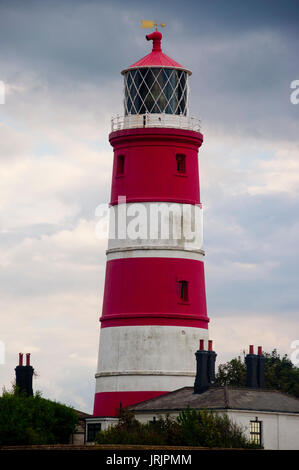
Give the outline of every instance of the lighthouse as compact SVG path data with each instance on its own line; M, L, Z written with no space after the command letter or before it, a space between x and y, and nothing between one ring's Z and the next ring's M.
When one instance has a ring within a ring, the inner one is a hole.
M152 51L143 58L121 72L124 78L124 115L113 118L109 140L114 152L110 207L110 226L102 314L100 320L100 340L94 406L94 416L115 416L119 408L137 403L185 386L193 386L196 374L194 356L200 341L208 348L208 322L205 287L203 242L202 237L202 207L200 199L198 151L203 141L199 120L189 116L189 78L192 72L163 53L161 47L162 34L157 30L145 37L152 45Z

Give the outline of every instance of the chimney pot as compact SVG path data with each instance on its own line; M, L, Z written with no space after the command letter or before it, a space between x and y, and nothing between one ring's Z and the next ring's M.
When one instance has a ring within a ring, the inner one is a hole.
M26 366L30 366L30 353L26 353Z
M250 345L249 348L249 354L254 354L254 345Z
M30 366L30 353L26 353L26 366Z
M214 341L210 340L208 342L208 351L212 351L213 349L213 342Z
M19 353L19 366L22 366L23 364L23 353Z
M200 348L199 348L201 351L204 350L204 341L202 338L200 341Z
M262 355L262 346L258 346L258 355Z

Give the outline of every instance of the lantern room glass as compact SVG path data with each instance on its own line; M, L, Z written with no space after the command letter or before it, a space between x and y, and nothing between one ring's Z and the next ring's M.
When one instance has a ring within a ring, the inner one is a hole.
M151 68L143 68L128 70L124 75L124 99L125 115L131 114L162 113L187 116L188 112L188 76L187 71L170 68L162 68L155 67Z

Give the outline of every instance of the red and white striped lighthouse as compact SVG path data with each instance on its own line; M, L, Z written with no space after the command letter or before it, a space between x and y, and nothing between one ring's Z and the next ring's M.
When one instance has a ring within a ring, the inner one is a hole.
M204 272L204 253L202 243L202 208L200 200L198 161L198 150L203 140L198 120L190 117L188 112L189 80L191 72L162 52L161 47L162 35L158 30L145 37L153 42L152 52L123 71L124 81L124 116L112 119L112 130L109 139L114 151L114 158L110 207L112 221L107 254L106 274L101 325L99 353L94 406L94 416L115 416L118 407L136 403L185 386L193 386L196 372L195 355L200 340L208 341L208 319L207 315Z

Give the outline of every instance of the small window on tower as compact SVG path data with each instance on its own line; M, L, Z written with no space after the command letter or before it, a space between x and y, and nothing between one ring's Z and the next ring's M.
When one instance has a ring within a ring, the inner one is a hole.
M124 174L125 166L125 156L123 155L118 155L117 160L117 170L116 172L117 176L122 175Z
M177 154L176 156L177 172L182 174L186 173L186 156L183 154Z
M182 281L179 281L179 293L180 301L184 302L188 302L189 298L188 291L188 281L184 280L180 280Z

